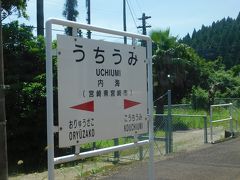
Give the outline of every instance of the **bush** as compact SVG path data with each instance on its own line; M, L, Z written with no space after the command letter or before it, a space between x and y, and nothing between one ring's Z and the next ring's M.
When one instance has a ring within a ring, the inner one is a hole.
M207 110L208 108L208 92L205 90L199 87L193 87L192 92L192 105L194 109L203 109Z

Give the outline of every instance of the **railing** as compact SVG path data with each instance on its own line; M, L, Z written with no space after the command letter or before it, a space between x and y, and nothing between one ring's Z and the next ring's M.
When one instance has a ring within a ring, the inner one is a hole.
M233 111L232 106L233 108L232 103L228 103L230 104L223 104L211 105L210 108L210 133L211 143L214 143L213 138L213 123L224 122L229 121L230 128L231 138L233 135L233 124L232 109ZM213 120L213 109L216 107L228 107L229 109L229 117L221 119Z

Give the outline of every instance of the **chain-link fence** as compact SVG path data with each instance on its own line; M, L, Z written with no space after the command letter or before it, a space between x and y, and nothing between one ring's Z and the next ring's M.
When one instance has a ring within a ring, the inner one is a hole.
M188 150L194 148L196 148L208 142L207 116L198 112L193 113L193 110L189 107L187 110L185 104L182 109L181 105L177 107L173 106L170 107L172 112L170 115L166 114L159 114L155 116L163 117L156 124L155 130L155 134L161 134L163 141L164 139L165 153L167 154L172 152L176 152L184 150Z
M163 113L154 115L154 156L156 161L164 157L164 155L174 152L189 150L201 146L207 142L207 119L206 112L202 110L193 110L191 104L183 104L173 105L168 101L171 97L171 93L170 91L162 96L168 103L168 105L165 105L163 109ZM105 154L97 157L97 162L103 162L108 164L108 166L112 164L119 164L132 163L138 161L139 163L144 162L149 159L149 146L145 144L145 146L133 148L117 152ZM94 143L85 144L84 146L81 146L81 151L93 149L98 149L134 142L138 140L145 140L149 138L147 134L143 134L136 137L127 137L116 139L110 140L98 141ZM101 163L98 163L97 167L101 168ZM81 160L79 163L81 164Z
M155 161L164 158L166 154L196 149L211 141L210 126L210 117L209 110L196 109L195 110L191 104L171 104L169 103L164 106L162 114L154 114L154 157ZM67 177L70 179L81 179L89 175L93 176L100 172L108 171L121 165L128 165L136 162L141 165L145 165L149 158L149 145L144 145L144 146L132 148L95 157L77 161L66 164L59 164L55 170L56 179L63 179ZM130 136L117 139L97 141L98 142L85 144L81 146L81 152L86 152L91 150L105 148L134 142L149 139L148 134L143 134L135 137ZM230 131L230 122L219 122L213 124L213 132L214 140L225 138L227 136L226 132ZM239 132L238 124L239 124L239 105L238 101L230 101L228 98L228 101L219 100L214 103L233 103L232 114L233 120L232 126L234 134ZM214 114L213 116L215 120L230 117L230 112L228 108L224 107L214 109ZM162 98L168 99L169 94L167 92ZM74 153L74 148L67 151L69 154ZM133 173L131 178L134 179L135 175ZM146 167L146 174L148 170Z
M171 95L169 92L160 97L165 99L168 104L164 106L163 111L160 115L155 113L154 118L154 156L156 161L164 157L166 154L175 152L192 150L198 148L211 141L210 116L210 110L196 109L190 104L172 104L167 101ZM77 168L83 172L81 176L87 173L93 174L104 167L108 168L114 164L127 164L136 162L145 164L149 157L149 145L144 145L146 146L137 147L117 152L107 154L93 158L94 165L90 171L90 165L84 161L78 161ZM215 120L232 116L232 128L235 133L239 131L238 125L239 121L238 117L239 115L239 102L235 98L234 101L219 99L218 103L233 103L233 107L231 111L225 107L219 107L215 108L213 117ZM81 151L85 151L95 149L99 149L129 143L135 142L139 140L145 140L149 138L147 134L143 134L136 137L126 137L117 139L100 141L93 143L86 144L81 147ZM213 123L213 131L212 131L214 139L222 139L226 137L231 128L230 122L223 122ZM132 177L134 177L133 173Z

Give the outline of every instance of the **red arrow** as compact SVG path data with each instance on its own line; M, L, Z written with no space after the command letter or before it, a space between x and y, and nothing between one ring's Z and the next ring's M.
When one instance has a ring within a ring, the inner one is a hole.
M124 100L124 109L127 109L134 106L141 104L141 103L129 100L125 99Z
M70 107L70 108L78 110L82 110L87 111L94 112L94 101L91 101L84 103L74 106Z

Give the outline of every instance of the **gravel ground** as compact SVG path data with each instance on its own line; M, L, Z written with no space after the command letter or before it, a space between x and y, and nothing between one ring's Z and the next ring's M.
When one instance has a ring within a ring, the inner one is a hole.
M96 179L100 178L104 174L114 173L119 172L122 167L124 168L131 169L135 166L144 166L147 164L146 160L142 161L132 162L132 167L129 163L129 159L137 159L138 154L134 154L128 157L126 156L123 160L122 158L119 166L113 166L112 162L102 161L85 162L77 166L71 167L67 167L55 169L55 180L68 180L83 179L82 175L87 172L90 172L98 175L91 176L84 179ZM173 132L173 140L174 146L173 148L174 152L190 152L194 150L208 147L209 144L204 144L203 133L203 129L196 129L198 130L179 131ZM47 180L47 172L41 172L43 173L22 174L14 176L9 177L9 180ZM165 156L165 149L164 142L160 141L155 143L155 162L161 161L165 159L172 159L175 155L175 153L171 155ZM220 128L214 131L214 138L218 138L222 136L222 129ZM145 148L144 154L144 158L147 159L148 155L148 148ZM101 170L101 174L97 173L100 168L102 168L105 170ZM132 176L138 174L136 171ZM139 150L134 151L137 153Z
M180 153L175 154L173 157L166 160L155 162L155 173L156 179L163 180L227 180L240 180L240 138L236 138L227 141L215 144L208 144L205 148L188 152ZM148 179L147 167L147 163L138 163L140 164L135 164L130 167L126 167L122 169L107 176L98 179L113 180L133 180L131 179L143 180Z

